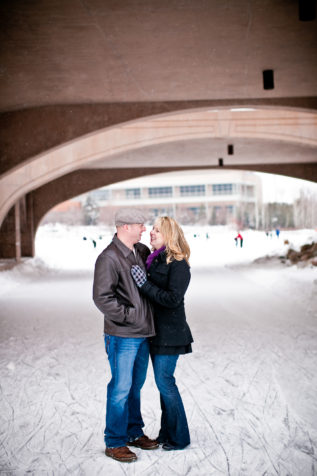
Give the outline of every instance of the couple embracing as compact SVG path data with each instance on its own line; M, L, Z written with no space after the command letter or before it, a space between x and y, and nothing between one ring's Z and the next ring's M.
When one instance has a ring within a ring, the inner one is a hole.
M121 462L131 462L136 460L138 456L128 447L135 447L147 450L155 450L161 443L164 450L181 450L190 444L190 438L186 416L182 400L175 382L174 373L179 355L191 352L192 335L186 320L184 305L184 295L190 282L190 270L188 262L190 251L182 230L176 221L170 217L158 217L150 233L151 238L152 254L147 246L139 242L142 234L146 229L144 225L145 217L141 211L134 209L120 209L115 216L116 233L111 243L97 258L94 277L93 296L95 304L104 315L105 346L110 366L112 376L107 388L107 399L105 437L106 455ZM160 393L161 409L161 427L157 439L150 439L143 432L143 422L140 405L140 392L146 378L149 356L151 357L156 385Z

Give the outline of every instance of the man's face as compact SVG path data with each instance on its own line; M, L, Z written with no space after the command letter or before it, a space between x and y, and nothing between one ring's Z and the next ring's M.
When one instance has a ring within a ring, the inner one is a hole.
M131 240L134 244L140 241L141 237L143 232L146 231L146 228L143 223L141 224L132 224L128 225L129 237L130 235Z

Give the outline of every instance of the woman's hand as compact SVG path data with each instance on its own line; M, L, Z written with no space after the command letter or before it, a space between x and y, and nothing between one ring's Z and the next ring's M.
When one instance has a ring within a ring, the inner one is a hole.
M133 265L131 268L131 274L136 284L139 288L141 288L147 280L147 277L145 272L137 265Z

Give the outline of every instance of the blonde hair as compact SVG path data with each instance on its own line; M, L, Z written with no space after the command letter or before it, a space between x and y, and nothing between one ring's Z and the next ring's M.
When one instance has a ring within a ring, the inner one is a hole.
M174 259L178 261L185 259L189 265L190 250L189 246L184 236L183 230L177 222L173 218L166 216L158 217L155 222L164 238L165 242L167 258L167 263L169 263Z

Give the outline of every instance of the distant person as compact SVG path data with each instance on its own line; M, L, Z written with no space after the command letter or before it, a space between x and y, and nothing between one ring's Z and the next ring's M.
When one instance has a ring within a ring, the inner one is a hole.
M182 400L175 381L174 373L179 355L192 352L191 344L193 340L191 332L186 320L184 305L184 297L190 281L190 269L188 261L190 250L181 228L173 218L167 217L160 217L156 221L150 234L151 238L152 252L146 260L147 274L138 266L132 266L131 273L142 295L148 298L153 305L156 336L150 338L150 351L156 384L160 392L161 410L161 426L157 440L164 450L181 450L190 444L190 438L187 420Z
M237 236L234 238L236 246L238 246L238 243L240 239L240 246L242 249L243 245L243 238L240 232L239 232Z
M93 290L93 298L97 307L104 315L105 346L110 366L112 377L107 388L107 400L105 438L106 449L105 454L110 457L121 462L131 462L137 459L136 454L129 449L127 445L149 450L158 448L158 443L145 436L142 429L144 425L140 407L140 392L146 377L149 358L149 347L148 338L155 335L153 316L151 305L145 297L140 294L131 276L130 271L132 265L137 265L141 270L145 270L145 262L150 252L149 248L139 242L145 229L144 223L145 219L143 213L134 209L120 209L115 216L115 223L117 231L108 247L100 254L96 261Z
M97 244L95 240L91 238L92 243L94 248L96 248L96 246ZM86 241L87 241L87 239L84 235L83 240Z
M275 230L277 238L279 238L280 232L280 231L278 228Z

